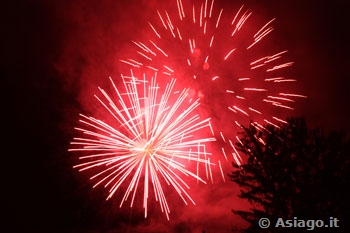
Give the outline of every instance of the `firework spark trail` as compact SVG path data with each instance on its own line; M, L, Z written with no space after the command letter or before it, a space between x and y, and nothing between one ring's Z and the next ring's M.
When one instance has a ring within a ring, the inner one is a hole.
M150 32L146 41L134 42L137 52L135 57L120 60L129 66L148 69L162 73L170 77L175 76L187 80L191 87L196 89L199 97L208 96L213 103L215 98L211 98L210 93L216 91L219 101L223 101L221 97L225 94L226 106L212 110L216 112L223 112L228 111L234 114L235 123L238 127L237 131L241 130L241 126L250 122L258 126L265 123L275 126L284 122L283 112L294 109L293 104L298 98L307 98L303 95L289 93L289 86L297 80L287 77L285 70L294 64L285 57L288 51L279 48L260 51L263 45L274 30L273 24L275 17L265 23L253 22L253 12L241 5L236 12L230 13L223 9L215 9L213 0L206 0L199 4L195 3L191 5L188 1L176 0L177 11L157 10L157 22L148 22ZM233 159L237 164L241 164L241 159L232 142L226 148L232 151ZM216 137L228 141L222 133L223 128L214 123ZM226 159L225 149L222 148L223 153ZM226 126L229 122L221 123Z
M155 198L168 219L170 210L164 190L163 184L171 185L185 203L189 202L195 203L187 192L189 188L184 178L192 177L198 181L206 183L199 173L200 166L204 166L207 172L213 164L209 161L211 154L206 151L206 143L214 141L213 137L202 137L203 131L209 129L209 119L201 120L199 115L194 113L199 104L198 100L189 102L188 89L184 89L182 92L174 91L175 79L171 79L163 90L157 83L155 74L150 81L146 81L146 74L142 79L138 79L133 76L129 77L122 75L124 87L123 93L110 78L116 100L104 90L99 88L103 98L94 95L107 113L108 122L81 114L80 125L76 130L83 136L74 138L70 151L84 154L78 158L83 161L74 167L80 171L91 170L96 172L90 179L95 181L94 187L104 184L109 190L108 200L118 191L126 189L119 207L130 198L130 206L133 206L137 190L141 188L143 183L143 205L145 217L147 217L148 201L152 185ZM192 171L193 167L198 168Z

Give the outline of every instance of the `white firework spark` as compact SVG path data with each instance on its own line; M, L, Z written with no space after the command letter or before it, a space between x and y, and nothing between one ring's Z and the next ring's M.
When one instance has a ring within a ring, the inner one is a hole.
M74 167L80 171L91 170L95 171L94 175L89 179L97 181L93 187L103 185L110 190L107 199L111 199L116 192L125 189L120 205L120 208L130 197L131 201L130 206L133 206L137 190L143 186L143 205L145 217L147 218L148 200L152 187L156 199L159 203L162 211L169 220L170 209L164 191L163 184L171 185L185 203L189 202L195 203L187 192L188 186L186 179L191 178L201 182L206 183L199 173L200 166L204 165L207 178L211 177L211 170L210 153L206 151L206 143L216 140L209 135L202 137L203 133L210 132L210 118L202 120L195 111L199 104L198 100L193 101L189 98L188 89L184 89L182 92L174 91L175 79L171 79L162 93L162 88L156 83L156 73L150 82L146 81L146 74L141 80L131 75L132 77L122 76L125 91L120 91L110 77L110 80L117 98L113 99L105 90L99 88L104 98L95 96L103 109L107 112L108 123L102 120L80 114L80 127L74 128L84 136L73 138L71 151L83 153L79 158L82 162Z

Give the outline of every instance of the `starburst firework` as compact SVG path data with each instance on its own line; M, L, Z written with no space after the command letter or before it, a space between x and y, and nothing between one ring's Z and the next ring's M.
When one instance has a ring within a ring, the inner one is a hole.
M262 46L274 29L273 24L274 18L263 23L252 21L253 13L242 5L232 14L214 7L214 0L206 0L198 4L192 4L186 1L176 0L177 8L156 11L157 20L153 22L148 22L149 30L146 41L133 41L137 51L134 57L120 60L125 64L139 70L147 69L160 72L170 77L175 76L185 79L191 88L195 89L202 102L207 103L209 110L218 123L213 123L216 138L223 142L222 152L227 160L226 151L230 150L237 165L241 163L241 159L234 145L233 140L240 141L236 135L232 140L232 127L225 127L233 121L237 131L241 130L241 126L251 122L258 130L264 130L263 124L270 124L278 128L278 124L286 124L285 117L292 110L297 99L307 97L290 91L292 84L296 82L296 79L287 75L285 70L294 63L286 58L287 50L282 50L274 46ZM233 117L225 117L230 113L234 113Z
M210 153L206 152L206 143L216 140L209 135L202 137L210 128L209 119L202 119L195 111L199 104L198 100L192 101L188 96L188 88L181 91L174 91L175 79L171 79L163 90L156 81L156 74L150 81L146 81L146 74L142 79L138 79L131 75L131 77L122 76L124 91L120 90L110 78L115 98L99 87L103 99L95 95L102 108L106 110L105 121L80 114L80 122L82 126L75 129L83 136L74 138L70 151L84 154L78 158L83 161L74 167L80 171L91 170L95 173L90 179L96 181L94 186L103 185L109 190L108 200L120 190L125 190L119 207L130 197L132 207L138 189L143 186L143 207L147 218L147 203L152 187L156 201L160 204L161 209L166 215L168 219L170 211L164 191L163 184L171 185L186 204L188 200L194 204L193 200L186 191L189 187L185 178L191 177L201 182L206 183L203 177L201 178L199 169L204 165L207 178L211 175Z

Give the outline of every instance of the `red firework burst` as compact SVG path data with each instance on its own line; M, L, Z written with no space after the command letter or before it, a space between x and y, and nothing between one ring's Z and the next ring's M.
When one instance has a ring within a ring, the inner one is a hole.
M75 128L82 136L74 138L70 151L82 153L79 159L84 161L74 167L80 171L91 170L93 174L90 179L96 181L94 186L103 185L109 190L108 200L118 191L125 190L119 207L129 198L132 206L138 189L143 188L143 207L147 218L147 203L152 187L155 198L159 203L162 210L169 220L170 209L163 188L163 184L171 185L186 204L188 200L195 204L187 192L188 186L186 180L190 177L205 183L200 174L199 168L204 165L207 178L211 178L211 169L210 154L206 150L206 143L216 140L212 137L203 137L203 132L210 129L209 119L201 120L199 115L194 113L199 104L198 100L193 101L188 95L188 88L181 91L174 91L175 80L173 78L163 89L156 81L155 75L150 81L146 81L146 76L142 79L138 79L131 75L131 77L122 76L124 87L123 92L111 81L114 93L109 94L104 90L99 88L103 98L94 95L105 111L103 119L98 119L81 114L80 127Z
M213 119L213 125L216 138L223 142L222 152L227 160L226 151L230 150L236 163L240 165L241 159L232 141L232 127L226 127L232 122L238 127L235 131L241 130L241 126L251 123L261 131L264 123L278 127L278 124L285 124L284 116L294 109L294 104L298 98L306 98L306 96L290 92L291 83L297 82L295 78L288 77L285 70L294 64L285 55L289 51L269 46L264 48L273 29L274 18L262 24L254 23L252 11L240 5L234 13L228 13L222 9L215 9L213 0L206 0L198 4L191 4L176 0L176 11L162 10L156 10L158 20L154 22L148 22L150 32L146 41L133 41L137 52L134 57L120 60L124 63L135 69L142 71L146 69L159 72L171 77L175 76L195 90L197 94L201 99L202 106L206 106Z

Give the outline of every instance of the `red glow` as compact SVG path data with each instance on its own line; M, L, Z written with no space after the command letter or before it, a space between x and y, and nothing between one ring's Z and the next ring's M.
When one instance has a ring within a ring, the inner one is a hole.
M203 70L209 70L210 66L208 62L204 62L203 66Z
M113 27L106 27L104 34L100 35L99 25L89 18L88 24L96 30L79 36L88 39L91 34L101 36L101 42L94 37L87 43L90 47L82 47L77 56L87 57L88 65L82 64L83 73L79 73L81 90L73 90L82 93L79 100L83 102L88 112L93 103L89 97L96 88L96 84L103 86L106 74L116 77L120 71L124 74L129 73L131 67L136 74L159 72L162 77L157 80L161 83L167 83L174 77L182 87L190 88L189 95L194 100L198 98L201 104L196 110L207 117L211 117L212 128L219 145L215 154L219 160L214 162L217 166L212 167L221 173L213 178L215 182L231 169L230 159L240 164L239 154L235 150L234 146L237 141L236 132L241 130L241 125L246 125L251 119L261 125L270 122L274 124L284 123L284 112L290 113L289 109L274 105L278 102L288 105L290 101L273 99L269 96L291 99L296 101L300 98L296 96L286 96L282 93L293 93L295 89L290 80L297 80L288 74L289 66L266 73L266 69L289 62L288 55L286 48L281 48L271 38L278 30L268 33L261 40L248 50L247 47L254 42L254 35L270 20L262 21L245 6L238 5L223 9L217 29L216 24L222 7L216 2L209 0L202 3L176 0L177 8L173 0L174 5L167 5L167 14L161 6L156 14L157 4L152 2L155 18L149 13L149 18L138 21L136 16L127 16L139 26L144 25L146 30L144 35L140 35L139 30L126 39L133 40L131 49L123 48L120 52L115 45L126 43L119 40L118 33L112 41L108 41L110 31L124 30L136 27L131 25L120 25ZM191 188L189 193L199 208L187 207L176 208L176 194L168 198L170 208L173 213L182 213L184 209L192 213L184 216L196 214L203 217L203 209L210 207L211 214L215 215L213 209L214 204L207 199L213 200L211 191L212 187L219 187L217 183L208 189L201 186L195 186L197 179L184 179ZM220 188L225 189L227 193L231 193L231 189L220 183ZM233 201L229 208L237 208L240 202ZM249 91L245 88L263 89L268 91ZM136 196L136 200L143 191L141 185ZM118 78L113 78L119 89L120 82ZM175 189L162 187L171 194ZM192 22L192 9L194 9L195 23ZM75 62L71 69L71 73L75 74ZM264 102L265 98L274 102ZM200 14L203 22L200 27ZM90 16L95 14L92 8ZM73 55L75 46L71 46ZM170 24L175 28L170 30ZM113 195L118 197L118 191ZM227 207L228 200L223 206ZM169 16L171 24L167 22ZM102 67L106 63L109 67ZM96 171L91 169L88 173ZM114 11L111 15L115 18ZM116 69L116 64L121 70ZM102 119L99 114L97 119Z

